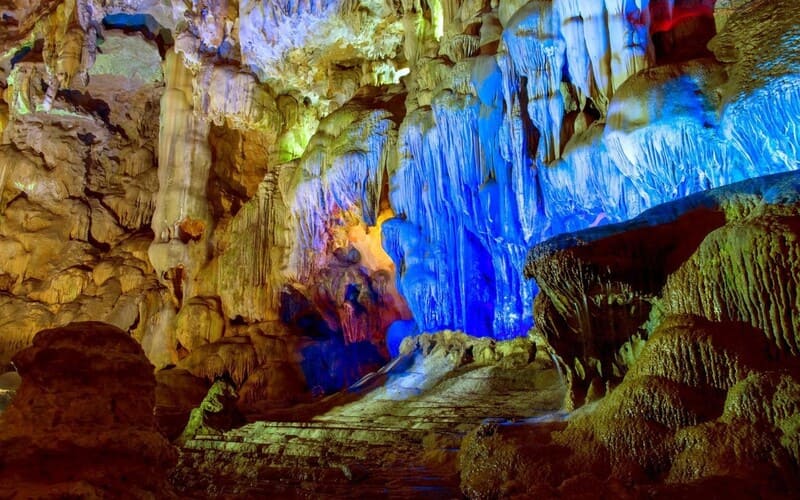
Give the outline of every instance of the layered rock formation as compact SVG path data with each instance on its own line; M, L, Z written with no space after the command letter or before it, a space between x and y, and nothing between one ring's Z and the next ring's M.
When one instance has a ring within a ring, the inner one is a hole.
M471 497L521 494L560 495L615 493L625 481L638 485L627 496L729 494L769 497L800 492L797 473L800 462L796 449L800 394L800 360L797 356L797 265L800 177L794 172L746 181L654 208L627 223L582 231L541 244L532 250L526 270L543 288L536 301L537 328L548 348L564 368L570 388L567 404L573 406L603 398L575 413L568 423L533 429L478 428L465 442L462 457L462 489ZM558 457L557 464L543 467L543 456ZM500 466L505 471L499 477L493 472Z
M627 498L718 495L741 497L779 498L798 494L797 418L800 375L796 361L788 366L767 355L771 347L761 332L741 323L712 322L695 316L667 316L648 341L635 365L616 389L596 406L572 417L569 423L501 428L483 425L464 440L460 457L462 489L470 498L506 497L515 495L556 496L611 495Z
M800 13L791 0L542 0L381 2L368 0L199 2L70 0L38 2L0 2L0 367L31 342L36 331L84 320L101 320L132 334L159 372L158 414L164 431L174 438L209 386L222 377L236 387L238 411L253 416L270 414L348 387L399 353L404 338L440 330L457 330L497 340L533 333L564 370L572 407L602 396L619 383L593 422L577 424L558 448L568 455L590 442L616 453L633 444L603 426L627 411L627 401L652 401L658 415L634 415L629 427L646 426L661 448L616 470L641 472L647 480L684 479L740 459L720 456L697 468L686 443L717 443L733 420L722 416L718 400L751 375L757 378L740 393L763 392L784 358L797 355L796 202L791 190L755 184L709 197L685 198L696 192L797 169L799 163ZM664 317L676 322L699 347L686 353L665 339L664 351L678 350L702 366L694 380L672 379L675 370L691 373L682 357L657 375L630 375ZM745 324L763 334L772 352L752 371L723 376L716 365L732 356L717 330L746 331ZM750 420L768 420L772 435L731 431L742 442L752 437L767 450L792 449L791 416L764 417L745 402ZM628 224L541 243L557 235L628 220L654 206L678 198L686 201ZM780 375L778 400L791 399L792 381ZM719 415L693 412L701 398L708 398ZM785 470L783 451L764 470ZM526 267L536 281L523 278L529 248L536 247Z
M24 45L6 53L2 62L4 91L9 113L3 132L0 178L2 189L2 289L4 293L0 303L4 325L0 356L6 363L12 354L29 343L37 330L78 320L103 320L134 333L157 364L170 359L164 350L166 318L159 316L166 298L146 253L152 237L144 231L150 223L159 187L154 146L158 131L158 106L162 80L158 49L137 35L107 34L108 54L95 54L94 65L81 66L90 79L66 79L60 83L53 81L52 65L63 66L72 48L55 57L64 40L47 41L42 48L41 33L59 33L41 24ZM67 14L56 9L47 22L57 25ZM81 10L73 4L62 7L74 14ZM56 62L41 61L53 56Z
M2 176L8 225L16 213L39 210L46 220L70 219L50 230L30 222L5 228L3 242L6 317L19 317L16 338L2 342L8 354L29 342L36 329L77 319L103 319L135 332L160 367L185 357L198 343L182 334L199 301L212 306L202 318L225 323L222 333L200 335L200 344L215 341L237 323L256 324L280 320L284 286L302 294L345 347L367 341L386 356L382 340L394 320L406 334L452 327L501 339L525 333L533 323L529 305L538 288L520 277L527 249L545 237L594 224L624 220L657 203L755 175L791 169L796 165L796 14L787 2L554 2L392 4L366 3L198 5L72 2L8 9L3 22L15 28L3 37L2 80L4 84ZM135 236L152 240L145 259L120 266L116 250ZM115 288L117 280L127 304L122 308ZM291 334L317 335L301 326Z
M716 321L749 323L771 341L775 350L789 356L797 355L797 270L796 246L799 183L797 173L786 173L750 180L692 196L650 210L629 222L563 235L532 248L525 272L543 287L534 305L538 331L546 338L555 355L559 357L573 383L573 404L581 405L589 387L594 385L619 381L637 357L648 335L664 316L694 314Z
M45 330L36 335L33 345L14 356L14 363L22 377L22 383L12 403L0 417L0 477L3 498L59 498L70 497L99 498L109 496L121 498L138 498L169 497L171 491L166 482L167 473L177 460L177 452L157 430L153 413L156 383L152 367L138 343L125 332L111 325L94 322L82 322L51 330Z

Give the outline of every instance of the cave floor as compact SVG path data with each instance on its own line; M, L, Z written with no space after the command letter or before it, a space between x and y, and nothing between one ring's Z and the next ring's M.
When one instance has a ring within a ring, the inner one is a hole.
M363 498L461 498L457 468L457 455L462 437L486 419L509 422L563 417L558 411L564 395L564 385L557 371L542 360L520 366L478 366L474 363L454 369L431 360L415 360L408 368L373 381L357 395L342 395L329 401L324 412L290 421L268 421L258 421L217 436L198 436L185 443L172 483L180 494L196 498L344 498L356 496ZM307 408L296 415L309 413Z

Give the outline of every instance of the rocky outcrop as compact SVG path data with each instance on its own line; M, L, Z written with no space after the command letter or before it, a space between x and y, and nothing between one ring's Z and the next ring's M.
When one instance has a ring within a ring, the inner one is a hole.
M566 404L583 407L574 413L568 424L534 429L479 429L466 439L462 456L462 488L469 496L584 494L590 489L611 494L624 482L633 483L632 498L671 494L702 495L726 483L723 492L770 497L799 491L796 424L800 365L796 350L796 289L800 178L795 172L754 179L657 207L627 223L582 231L545 242L531 250L526 271L538 280L543 292L536 300L537 329L547 349L563 364L571 390ZM559 457L558 464L533 475L524 471L538 466L542 454ZM492 468L508 469L508 475L490 478Z
M800 234L800 221L795 210L785 212L766 210L764 214L733 221L709 234L691 257L667 279L662 296L661 309L667 313L691 313L721 321L740 321L748 323L764 332L777 348L787 353L800 354L800 320L796 313L800 308L800 297L797 293L800 258L797 239Z
M43 328L79 320L101 319L133 333L143 344L154 362L163 362L166 351L158 337L163 335L163 326L159 325L155 316L161 308L164 297L145 255L150 237L132 236L119 241L114 249L105 253L97 251L87 243L61 238L49 222L35 233L20 232L5 240L8 250L19 252L11 259L24 263L20 275L11 275L7 283L7 294L0 299L0 308L3 312L5 330L0 345L0 358L7 361L16 351L30 343L34 334ZM35 213L37 209L25 203L13 208ZM21 238L32 251L26 252L22 244L15 244ZM53 217L41 211L42 222ZM39 265L43 260L52 263L48 266ZM35 270L51 274L37 275ZM4 222L12 223L9 216Z
M209 389L199 406L191 411L186 427L178 438L178 443L183 444L188 440L193 439L198 435L221 435L226 431L239 427L246 422L236 406L236 402L239 396L231 385L223 380L217 380Z
M534 305L537 327L566 367L573 384L573 404L581 405L590 385L619 381L637 356L646 337L664 314L695 314L717 321L746 322L771 341L772 347L787 354L796 354L796 319L791 311L796 310L796 251L799 181L795 172L751 180L654 208L628 223L592 229L555 238L537 246L530 252L526 273L537 281L542 290Z
M157 430L153 413L156 386L152 365L148 362L140 345L125 332L108 324L86 322L38 332L32 345L13 358L23 380L11 405L0 417L0 481L3 485L3 495L9 497L61 498L65 496L145 498L169 496L171 491L165 481L167 472L175 463L177 453Z
M657 204L739 180L797 167L798 11L790 0L741 2L724 0L428 2L182 2L65 0L59 4L6 1L0 9L0 363L31 342L36 331L78 320L101 319L133 334L159 369L175 363L201 378L230 377L249 407L281 405L342 389L385 362L408 334L454 329L501 340L526 334L536 321L571 376L575 402L604 393L606 381L618 382L639 352L644 335L637 330L651 313L692 313L764 327L782 321L773 337L787 353L797 349L787 314L796 305L788 295L768 311L761 282L794 270L791 263L746 269L758 280L747 293L732 291L738 284L685 257L697 251L701 261L745 235L750 243L731 259L760 245L782 250L788 243L768 233L794 231L781 214L769 213L746 229L725 229L701 245L706 233L733 219L718 210L640 230L654 237L644 245L618 234L601 245L618 259L595 260L578 250L556 249L536 261L546 289L531 311L538 285L520 278L529 248L552 235L628 219ZM703 283L687 306L682 290L698 276ZM717 283L727 283L725 294L715 296Z
M797 360L782 362L762 333L743 323L719 323L693 316L667 316L653 334L634 365L617 388L591 408L576 413L567 424L504 429L488 426L480 427L465 439L461 456L462 490L472 498L521 495L570 495L617 491L621 484L635 484L633 489L626 488L628 498L642 498L654 495L719 493L719 482L726 482L725 492L770 497L800 491L797 478L796 427L788 422L798 417L796 395L800 382Z
M0 57L5 100L9 105L0 148L0 205L3 215L0 225L0 287L4 293L0 301L4 327L0 342L0 360L6 363L11 355L29 344L37 331L75 321L102 320L135 334L155 363L164 363L169 355L162 339L165 325L159 320L165 296L146 254L153 237L147 231L155 207L158 179L155 161L155 143L162 78L158 48L141 37L108 33L105 53L94 55L95 66L82 63L75 70L75 29L95 30L99 21L90 12L93 7L81 2L68 2L52 14L53 18L35 29L28 41ZM56 39L37 45L41 29L50 30ZM59 67L65 70L62 83L54 76ZM16 25L13 19L3 17L8 26ZM19 58L36 53L25 62ZM78 45L79 60L85 59Z
M576 397L582 397L580 386L585 390L595 377L614 381L623 375L631 358L622 349L635 351L640 328L649 316L653 301L659 294L672 268L690 255L708 233L725 221L721 213L701 208L662 224L648 224L649 213L625 226L628 231L618 231L610 226L573 236L566 236L542 243L532 250L526 268L527 275L536 279L541 291L533 304L537 330L545 336L556 353L568 367L568 373L583 381L575 383Z

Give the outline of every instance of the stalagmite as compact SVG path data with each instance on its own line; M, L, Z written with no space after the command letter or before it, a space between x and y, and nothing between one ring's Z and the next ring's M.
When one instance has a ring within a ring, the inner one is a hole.
M0 406L6 406L9 362L41 330L83 320L103 320L140 345L163 383L155 412L169 435L179 436L193 405L201 404L181 442L181 464L170 480L182 496L416 496L494 498L673 497L797 495L800 426L798 422L800 241L800 11L792 0L68 0L0 0ZM101 450L119 471L150 471L117 441L107 450L90 431L76 434L78 454L66 452L60 418L84 403L52 397L55 432L18 433L44 442L0 442L0 474L60 473L56 466L23 470L2 452L35 453L40 443L70 467L88 460L80 450ZM46 356L27 368L38 377L79 360L72 388L102 380L91 368L112 366L117 354L88 332L78 333L96 363L84 363L77 347L27 351ZM240 412L267 421L232 431L212 420ZM101 420L126 413L127 398L112 397L96 412ZM460 479L453 462L460 446Z
M161 101L161 115L159 137L158 160L159 189L151 225L156 237L149 251L150 259L160 277L169 277L177 302L182 296L191 297L195 275L207 259L206 245L213 226L206 196L206 186L211 165L210 149L207 142L209 123L202 115L195 113L193 106L193 74L184 66L180 54L168 53L164 73L167 86ZM193 223L198 229L190 234L181 228ZM200 240L191 245L190 240Z

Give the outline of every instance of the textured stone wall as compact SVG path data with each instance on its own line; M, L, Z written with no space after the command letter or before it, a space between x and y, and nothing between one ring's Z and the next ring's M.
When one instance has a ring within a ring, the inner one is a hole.
M328 367L347 365L347 382L388 357L386 337L391 328L394 349L404 335L449 328L498 339L523 335L533 326L537 285L521 275L528 249L545 238L594 225L627 220L649 207L708 188L797 167L797 13L790 2L619 1L277 2L104 2L71 0L57 4L6 2L0 39L0 209L1 362L27 343L39 329L84 319L105 320L133 333L159 368L245 343L255 330L291 346L283 361L311 386L345 385ZM598 287L621 300L639 293L644 301L619 325L639 323L662 276L645 285L606 277L600 269ZM266 358L237 355L197 370L207 376L267 373ZM564 312L580 301L552 290L536 307ZM581 363L583 371L621 369L621 364L592 353ZM541 320L542 330L560 328Z
M768 342L775 355L797 355L797 263L798 177L796 171L737 183L659 206L626 223L589 229L549 240L531 249L525 273L538 281L542 290L534 305L538 332L546 338L553 351L564 363L573 388L571 405L582 404L587 394L619 381L635 361L650 332L658 325L663 317L671 315L695 315L719 322L738 322L751 325ZM706 357L700 356L699 366L705 367Z
M615 495L624 490L627 497L728 495L770 497L798 492L797 426L800 365L796 350L797 316L797 226L800 215L800 175L793 172L746 181L660 206L627 223L581 231L540 244L531 251L526 269L543 287L536 300L537 338L563 368L569 388L565 405L575 410L567 421L535 426L511 425L505 428L484 424L465 438L460 455L462 490L469 497Z

